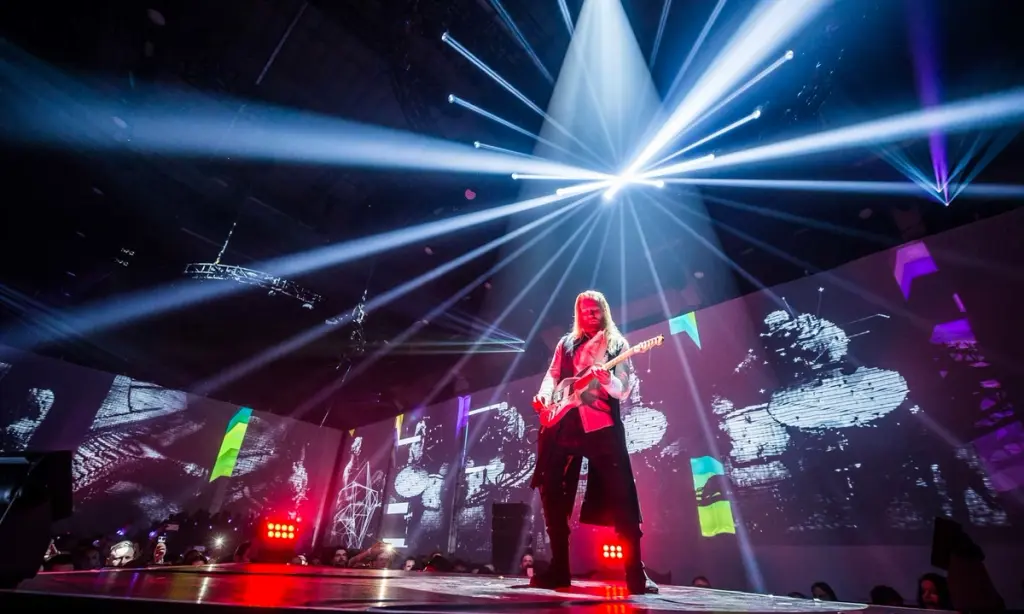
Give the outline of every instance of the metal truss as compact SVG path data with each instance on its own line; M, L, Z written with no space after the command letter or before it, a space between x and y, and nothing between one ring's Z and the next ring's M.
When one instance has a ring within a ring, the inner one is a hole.
M269 295L280 294L300 301L305 309L312 309L315 304L324 301L322 296L304 288L292 281L276 277L271 274L242 267L211 262L212 263L193 263L187 265L184 273L194 279L207 280L228 280L261 288L267 289Z

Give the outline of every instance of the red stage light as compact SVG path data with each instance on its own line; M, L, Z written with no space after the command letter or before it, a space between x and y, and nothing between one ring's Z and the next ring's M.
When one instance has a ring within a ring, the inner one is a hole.
M602 546L602 557L605 559L622 559L623 557L622 545L606 544Z

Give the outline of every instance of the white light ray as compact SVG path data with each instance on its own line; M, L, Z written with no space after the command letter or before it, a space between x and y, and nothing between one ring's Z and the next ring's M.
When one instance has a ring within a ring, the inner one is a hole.
M652 49L649 65L653 68L655 64L660 47L667 21L671 8L672 0L664 0L663 6L657 30ZM723 4L725 0L720 0Z
M541 143L558 150L583 162L589 164L589 161L585 160L574 152L554 142L529 131L495 114L485 110L478 106L458 96L451 94L448 98L448 102L462 107L526 136L530 137ZM574 173L583 172L589 172L585 170L577 167L570 167ZM484 149L481 147L475 147L478 149ZM521 170L531 170L529 169L518 169Z
M641 177L647 179L657 178L679 173L696 168L705 168L716 159L715 153L707 155L696 159L680 162L669 166L656 169L643 173Z
M716 113L780 67L795 57L794 51L789 50L771 64L742 85L713 107L692 122L687 130L694 128Z
M707 143L708 142L754 120L758 119L761 115L761 109L756 109L752 113L705 137L685 147L666 157L651 166L658 166Z
M335 324L323 324L302 332L278 344L227 369L222 373L199 384L192 392L199 394L206 394L240 378L269 363L307 345L351 321L354 311L348 310L334 317ZM419 276L387 291L366 302L363 310L368 313L385 306L415 290L445 275L482 255L503 245L532 230L538 225L536 221L497 238ZM564 206L560 210L540 219L546 221L555 218L554 213L562 214L581 204L587 198L583 198Z
M628 167L626 174L635 173L649 162L698 116L707 110L756 65L782 45L814 17L827 4L827 0L762 0L753 10L751 14L674 111L666 122Z
M644 177L662 177L686 171L723 168L852 148L863 147L926 136L933 131L953 132L981 129L1021 123L1024 119L1024 88L1005 92L861 123L851 126L827 131L719 156L706 164L684 167L673 165L645 173Z
M681 82L683 77L700 49L726 3L726 0L718 0L710 15L697 38L668 90L665 100L670 100L674 99L676 91Z
M554 79L532 47L499 0L489 0L491 5L499 15L503 23L524 50L547 81L553 85Z
M559 8L565 24L571 37L574 33L574 28L572 19L566 0L558 0Z
M286 278L360 259L534 209L563 200L564 196L551 194L531 199L416 226L404 228L266 261L253 265L260 270ZM149 290L115 297L90 304L66 314L68 328L61 332L52 332L40 337L37 332L27 331L23 343L45 343L74 334L81 335L110 328L243 292L250 288L242 284L222 283L179 282ZM12 342L20 337L13 335Z
M417 134L289 109L224 98L217 99L185 92L155 89L147 92L127 111L122 103L100 95L51 69L45 79L9 63L0 63L0 75L18 83L10 98L24 120L4 132L5 139L29 145L75 146L93 150L132 150L180 156L227 156L250 160L271 160L368 168L499 174L520 171L566 175L583 169L562 163L534 159L527 161L495 151L480 152L469 146ZM76 91L72 98L60 90ZM247 109L243 115L236 111L243 105ZM60 88L49 82L59 78ZM122 132L131 131L127 143Z
M806 191L821 191L932 197L915 183L899 182L849 181L801 180L720 179L682 178L664 180L669 184L679 184L712 187ZM1000 184L964 184L962 196L980 198L1009 199L1024 198L1024 185Z
M513 180L543 180L566 181L575 181L585 179L590 179L607 180L613 177L612 175L594 172L590 173L569 175L541 175L533 174L513 173L511 176Z
M563 196L568 196L595 191L607 188L613 184L613 182L608 180L604 181L592 182L564 188L556 189L556 194Z
M590 154L597 156L597 154L571 132L555 120L551 116L513 86L498 73L474 55L466 48L453 38L449 33L445 31L441 39L471 63L500 85L538 115L545 119L550 125L558 130L568 138L579 145Z

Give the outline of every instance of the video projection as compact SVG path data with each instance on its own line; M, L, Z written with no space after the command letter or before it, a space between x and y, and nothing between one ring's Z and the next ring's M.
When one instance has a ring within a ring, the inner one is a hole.
M333 500L325 538L327 545L359 549L370 547L379 537L380 522L384 509L386 480L391 467L396 433L395 425L390 421L376 423L350 431L345 441L346 449L341 461L339 484Z
M317 517L328 486L341 435L337 431L210 400L131 379L90 370L5 348L0 351L0 395L4 414L3 451L74 449L73 468L75 512L67 528L77 531L108 531L130 525L141 526L178 512L202 508L246 514L294 513L312 524Z
M454 493L453 489L461 463L462 437L456 428L459 424L456 400L402 415L393 425L399 436L394 445L394 463L389 478L381 531L382 538L410 553L450 552L451 523Z
M622 412L644 517L645 555L652 569L677 568L679 553L708 540L729 542L742 533L755 545L928 545L934 516L949 516L964 524L980 541L998 542L1018 535L1022 520L1008 493L1019 492L1024 474L1021 425L1011 363L1003 353L986 352L987 341L1020 335L1009 312L994 325L1011 293L1006 284L981 286L971 273L991 266L964 256L991 239L992 226L1008 223L998 218L871 256L832 271L737 299L626 334L632 344L663 334L666 344L633 360L636 379ZM453 550L465 558L488 561L492 502L533 502L534 519L523 541L543 557L543 521L528 479L535 462L537 419L529 403L542 378L538 375L432 406L403 424L390 503L420 505L431 535L445 534L448 520L435 514L451 507ZM430 468L423 465L424 449L436 450ZM455 477L447 467L452 458L460 459ZM437 490L449 483L453 493Z

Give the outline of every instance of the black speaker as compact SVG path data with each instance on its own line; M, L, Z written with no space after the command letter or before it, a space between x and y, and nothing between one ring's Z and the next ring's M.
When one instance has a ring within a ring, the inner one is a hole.
M4 547L6 556L0 557L0 588L15 588L22 580L34 577L42 564L49 544L52 523L70 516L72 512L72 494L71 451L10 454L0 455L0 542Z
M518 561L516 560L524 546L523 540L527 533L526 529L531 510L529 505L525 503L493 503L492 508L492 563L497 573L509 574L516 570Z

